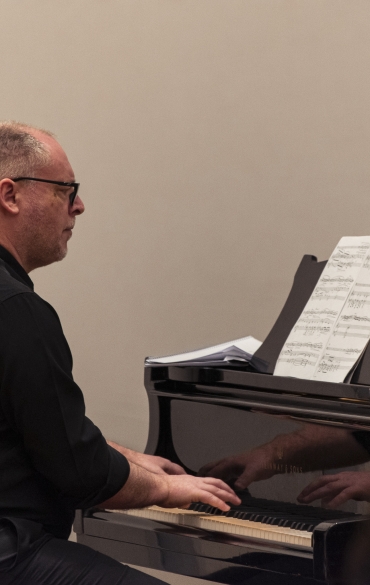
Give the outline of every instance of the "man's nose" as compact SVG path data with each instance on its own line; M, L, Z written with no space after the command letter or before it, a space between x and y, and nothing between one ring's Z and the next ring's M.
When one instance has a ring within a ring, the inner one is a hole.
M85 207L83 203L81 198L77 195L70 209L70 213L71 213L74 215L79 215L83 213L85 209Z

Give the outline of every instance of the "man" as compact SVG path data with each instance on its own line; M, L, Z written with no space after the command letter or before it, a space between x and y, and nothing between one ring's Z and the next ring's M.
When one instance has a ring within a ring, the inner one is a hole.
M117 585L123 583L154 583L158 581L122 565L103 555L68 540L75 509L100 505L107 508L130 508L156 504L166 507L187 506L193 501L201 501L228 511L227 501L237 505L240 501L231 489L219 479L187 476L182 468L162 458L144 455L105 441L100 432L85 415L82 393L73 380L71 355L54 309L35 293L28 273L65 257L76 219L84 210L72 168L62 148L50 133L22 124L0 122L0 568L2 585L42 585L62 583L68 585Z

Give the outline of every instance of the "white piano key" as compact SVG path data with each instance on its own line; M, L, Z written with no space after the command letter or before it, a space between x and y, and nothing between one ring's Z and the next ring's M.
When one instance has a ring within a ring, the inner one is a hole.
M202 515L203 513L185 509L177 508L163 508L156 506L152 506L140 509L118 510L111 510L114 512L122 513L128 515L159 521L168 522L176 524L186 524L183 518L184 516L193 515Z
M268 540L311 547L312 543L312 534L309 532L292 529L288 527L283 527L245 520L226 517L214 516L200 515L196 517L190 517L185 519L186 524L206 530L214 531L218 531L241 536L246 536Z
M256 538L278 542L298 545L308 547L312 547L312 533L280 526L272 525L229 517L207 515L201 512L196 512L191 510L176 508L163 508L156 506L152 506L147 508L128 510L113 510L113 511L129 515L170 523L195 527L200 529Z

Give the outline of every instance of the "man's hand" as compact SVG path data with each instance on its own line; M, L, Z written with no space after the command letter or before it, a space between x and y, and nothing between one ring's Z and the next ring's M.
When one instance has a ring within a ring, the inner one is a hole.
M308 504L318 499L322 499L324 504L330 508L336 508L350 499L364 501L370 501L370 472L342 472L334 475L325 475L308 485L299 495L297 499L300 503Z
M219 479L194 477L189 475L173 475L152 473L130 461L130 474L128 480L117 494L99 505L104 508L113 509L143 508L154 504L165 507L177 507L188 508L192 502L201 502L218 508L226 512L231 508L226 502L239 506L241 502L232 489Z
M128 461L149 471L156 474L162 474L179 475L186 474L185 470L179 465L172 462L167 459L157 456L149 455L140 453L119 445L111 441L107 441L109 445L124 455L128 460Z
M182 508L188 508L192 502L201 502L216 507L225 512L229 510L230 506L226 502L236 505L240 505L241 501L230 487L221 480L213 478L204 478L187 475L183 476L160 476L167 483L167 493L158 501L158 505L167 508L177 507Z
M245 489L253 482L272 477L275 473L272 469L269 456L269 450L262 447L257 449L244 453L226 458L207 464L200 469L198 473L199 476L212 476L223 480L231 485L237 490L241 490Z
M226 512L231 508L226 502L239 506L241 502L232 489L225 483L219 479L209 477L208 478L188 476L182 467L164 458L139 453L109 441L108 444L124 455L130 463L130 475L125 485L117 494L105 502L100 506L112 509L117 508L137 508L149 506L154 504L164 507L170 507L188 508L192 502L201 502L218 508Z
M133 462L142 467L153 473L159 474L180 475L186 474L185 470L179 465L174 463L167 459L158 456L154 456L140 453L136 453L136 455Z

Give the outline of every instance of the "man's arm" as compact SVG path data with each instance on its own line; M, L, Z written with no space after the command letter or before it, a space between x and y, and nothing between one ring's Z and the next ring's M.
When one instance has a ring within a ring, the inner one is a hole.
M119 509L140 508L152 505L157 505L170 508L174 507L187 508L193 502L202 502L218 508L225 512L231 508L226 502L239 506L241 502L232 489L219 479L194 477L189 475L172 475L153 473L130 461L130 476L118 493L98 506L102 508Z
M0 340L2 379L0 398L0 407L11 427L17 432L20 449L25 449L30 472L37 474L37 481L42 483L46 481L53 485L54 490L67 498L69 507L83 508L96 505L115 494L122 487L130 472L129 462L122 454L108 446L100 431L85 415L85 406L82 393L72 377L72 357L55 311L33 292L13 296L0 304L0 322L2 333ZM22 452L22 461L26 455Z

